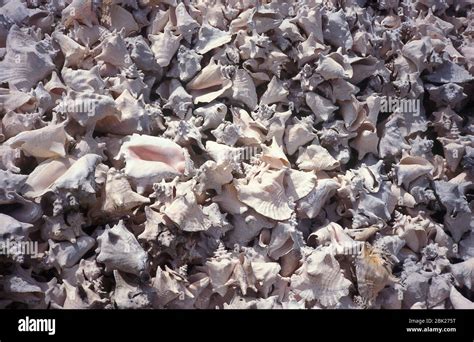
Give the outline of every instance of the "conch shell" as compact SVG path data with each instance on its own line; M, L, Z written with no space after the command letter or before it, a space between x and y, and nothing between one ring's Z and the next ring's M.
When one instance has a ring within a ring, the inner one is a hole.
M133 182L136 186L139 193L142 193L151 188L152 185L164 179L169 180L184 173L185 169L185 155L182 148L172 141L164 138L134 134L124 142L121 147L119 153L118 158L123 157L126 164L124 172Z

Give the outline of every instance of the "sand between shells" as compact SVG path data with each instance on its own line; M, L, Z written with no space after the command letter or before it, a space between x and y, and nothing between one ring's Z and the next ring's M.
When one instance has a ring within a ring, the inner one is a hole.
M350 1L250 1L106 0L0 1L0 308L17 308L474 308L474 171L473 73L474 69L474 17L468 1Z

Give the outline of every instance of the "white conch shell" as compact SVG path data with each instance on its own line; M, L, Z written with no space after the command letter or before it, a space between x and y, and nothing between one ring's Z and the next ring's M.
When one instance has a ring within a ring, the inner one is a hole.
M157 8L150 14L150 24L147 28L147 34L156 34L163 31L165 27L169 22L170 16L170 10L169 8L165 10ZM176 0L175 3L174 5L176 5Z
M231 111L233 118L233 122L237 127L240 134L237 141L245 145L258 144L265 140L265 136L262 132L263 128L262 126L252 119L248 112L241 108L231 107Z
M393 226L396 232L402 239L406 241L406 246L415 252L420 252L422 248L426 246L428 242L428 236L429 231L426 230L428 224L422 218L418 216L414 218L395 212L394 224Z
M264 216L270 218L277 220L285 220L291 217L292 210L289 204L289 199L286 194L283 182L285 173L285 170L273 171L262 171L258 176L250 178L250 182L237 181L234 183L238 193L239 200L251 207Z
M186 82L195 76L201 69L201 64L202 56L197 53L193 50L187 48L181 45L178 50L177 57L178 63L179 77L181 81Z
M54 242L51 240L49 240L49 244L48 263L51 263L56 269L60 270L63 268L68 268L76 265L83 256L89 250L95 245L95 239L89 236L82 236L77 239L75 243L67 242Z
M149 285L143 284L127 274L123 274L116 270L114 270L115 288L112 296L112 300L119 309L139 309L150 308L154 299L154 291Z
M312 125L313 125L313 120L311 116L299 119L297 118L294 119L294 124L288 124L285 130L284 141L286 149L289 155L293 155L297 151L299 147L308 143L316 138L317 136Z
M149 39L151 42L151 48L155 57L156 61L160 67L164 67L168 66L171 60L178 49L182 38L182 34L178 35L174 34L172 29L167 26L164 31L164 33L159 32L155 35L149 35Z
M279 169L291 166L282 148L278 144L275 137L273 137L272 143L270 147L266 146L267 145L262 145L262 152L260 158L261 161L269 165L273 168Z
M321 55L319 60L319 64L315 71L315 72L319 74L326 80L334 79L339 78L351 78L353 74L352 69L349 63L345 57L339 52L335 52L325 56Z
M192 192L176 198L170 206L165 209L165 214L184 231L193 232L208 230L211 226L211 222L203 210L201 206L197 204L196 197Z
M86 223L81 213L74 212L67 215L60 215L51 217L43 215L44 223L41 227L41 234L42 238L46 241L50 239L56 241L68 241L74 244L77 240L76 238L79 236L85 235L81 228Z
M232 257L230 253L226 251L224 246L221 244L218 249L214 253L214 257L207 261L205 265L206 269L206 273L208 274L210 282L215 292L223 296L227 292L228 288L228 283L232 275L233 275L234 269L238 263L238 259Z
M398 183L399 186L403 184L407 188L412 181L421 176L425 175L430 176L433 171L434 167L430 162L425 159L421 157L405 156L400 161L395 167L396 173L397 173Z
M3 284L3 292L9 296L12 300L32 305L38 303L43 295L47 288L47 284L45 283L39 282L31 276L32 269L25 269L18 265L15 265L13 273L8 275L5 275L2 280Z
M107 173L107 179L103 196L104 196L104 201L101 209L106 213L120 213L127 212L132 209L143 204L150 203L149 199L132 191L131 187L124 174L111 167Z
M213 49L225 44L229 42L232 37L230 33L222 31L208 24L203 24L199 31L198 37L198 41L195 47L196 52L200 53L202 55Z
M315 188L316 182L316 176L313 172L308 172L300 171L292 169L288 169L285 178L286 192L288 196L292 198L296 201L306 196Z
M304 213L307 217L312 218L316 217L318 215L325 204L330 197L335 194L336 191L339 187L339 183L332 179L328 178L324 179L318 179L316 185L310 193L305 197L298 201L297 206L297 213Z
M333 105L331 101L315 93L310 92L305 94L306 103L310 109L311 109L315 116L316 120L315 122L327 121L331 118L334 111L338 109L338 106Z
M229 164L218 164L211 160L207 160L197 171L197 175L196 177L199 182L197 189L197 191L201 192L210 189L214 189L217 193L221 193L221 188L223 185L231 182L233 178L232 171L233 167Z
M124 39L123 37L124 33L124 28L119 33L115 32L110 33L103 38L98 46L94 48L93 52L98 55L95 58L96 61L107 63L103 67L107 68L112 66L121 69L127 69L133 74L136 70L129 53Z
M145 109L145 105L142 94L138 99L131 94L129 90L124 90L119 97L115 98L116 108L120 113L120 118L113 116L108 116L97 123L96 130L103 132L112 132L116 134L121 134L126 135L136 133L150 134L155 129L156 123L153 123L153 116Z
M80 124L80 125L89 129L93 129L97 121L98 121L108 116L119 116L120 113L116 107L116 104L112 96L98 94L91 92L77 92L70 89L67 94L62 99L56 109L61 112L67 113L72 118Z
M44 42L39 42L27 33L29 31L21 30L17 25L13 25L10 29L7 39L6 46L6 54L4 58L0 63L0 83L8 82L11 88L29 90L38 82L45 78L53 71L55 67L51 57L47 52Z
M63 93L67 93L67 90L73 90L79 92L87 92L102 93L105 87L105 83L100 76L100 67L97 65L87 70L79 69L75 70L70 68L64 67L61 72L61 75L66 85L65 86L54 71L50 81L44 86L50 91L57 95L61 95Z
M364 158L369 152L377 156L378 154L378 144L379 140L376 129L370 122L364 122L359 128L359 132L356 138L350 142L350 146L357 150L358 154L358 159L360 160Z
M34 101L34 97L32 94L16 90L17 89L10 89L0 88L0 109L7 111L14 111L20 108L28 107L32 107L30 103Z
M179 3L177 7L174 9L175 13L176 21L176 26L179 32L180 32L184 39L190 42L194 33L199 27L199 23L194 20L193 18L188 12L184 3Z
M89 52L88 48L81 45L69 37L59 32L55 31L52 36L54 40L58 42L61 50L65 57L65 62L64 67L72 67L70 66L78 67L81 63L86 57Z
M107 13L107 19L103 21L104 26L108 28L111 31L117 30L118 31L124 29L125 36L128 36L133 33L139 31L139 27L132 14L124 8L122 6L114 4L115 5L110 6L110 12Z
M175 299L184 296L189 297L193 297L193 294L185 287L188 285L186 280L183 276L176 272L172 270L167 266L165 265L164 269L160 266L157 267L156 276L153 280L152 284L156 292L156 297L154 305L159 307L163 307Z
M119 223L112 228L108 227L97 237L98 245L98 251L97 262L104 263L108 271L117 270L141 276L146 275L147 263L147 255L138 242L135 237L126 227L122 219Z
M75 21L78 21L92 28L93 24L98 24L98 20L95 12L93 9L92 0L73 0L61 13L62 20L65 27L71 26Z
M95 172L97 164L99 164L102 159L99 155L93 154L86 154L86 155L78 159L67 171L54 181L51 187L53 189L81 190L88 193L95 193Z
M250 75L246 71L242 69L238 69L235 74L233 79L232 94L232 99L243 103L251 110L255 109L257 105L257 95L255 85Z
M252 209L248 208L250 209L243 214L239 215L233 215L233 219L232 222L234 227L235 228L228 233L228 243L232 245L238 244L240 245L244 245L253 240L259 235L262 229L268 228L272 228L275 226L275 222L257 213Z
M221 208L226 212L233 214L243 214L249 208L238 199L237 191L234 185L231 183L229 184L222 185L222 189L221 193L213 197L213 202L218 203Z
M3 140L11 138L15 136L21 132L33 130L42 127L43 123L40 113L22 114L9 111L2 117L0 128L2 139Z
M327 20L327 25L323 26L323 31L324 39L334 46L338 47L342 47L347 50L351 48L353 44L353 40L351 34L350 29L343 10L342 9L337 12L330 12L326 14Z
M191 81L187 83L186 88L193 97L196 104L201 102L208 103L214 100L225 93L224 92L232 86L232 81L225 74L225 68L212 59L211 60L208 65L201 70Z
M345 123L345 125L349 131L354 131L358 129L367 116L367 109L364 103L360 102L356 99L354 95L352 95L350 100L344 101L340 101L340 111Z
M48 159L38 165L28 177L27 181L26 181L23 193L25 197L34 198L43 195L54 183L54 182L70 168L77 159L71 158L58 158L56 159Z
M324 52L328 52L331 48L321 43L315 34L311 32L306 40L298 45L297 49L298 51L298 60L299 58L298 64L301 66L318 58L318 54L319 55Z
M319 6L313 7L305 6L301 6L298 10L296 17L291 21L296 21L301 28L302 28L308 37L312 33L317 40L322 43L323 39L322 22L321 9Z
M203 117L204 121L202 125L202 129L209 129L218 127L224 120L227 113L227 106L222 103L213 102L205 105L194 110L194 114Z
M280 81L275 75L267 86L265 93L261 96L260 100L260 104L264 104L269 105L275 103L282 102L286 103L288 101L287 96L289 95L289 91L285 87L282 81Z
M17 175L7 171L0 170L0 209L3 213L8 215L19 221L27 223L33 223L41 217L42 213L41 207L35 203L27 200L20 196L19 193L27 178L27 175Z
M292 292L300 298L308 302L317 299L323 306L333 306L338 303L341 297L348 295L351 282L343 276L341 268L338 262L332 253L327 249L315 250L305 257L302 265L291 277L290 287Z
M119 309L142 309L151 307L154 298L153 297L154 292L152 288L140 283L135 279L125 273L123 274L114 269L113 273L115 281L115 287L112 300Z
M159 182L163 179L171 179L182 174L185 170L185 155L182 148L171 140L163 138L144 135L132 134L122 145L117 159L123 157L126 164L124 172L136 184L138 192L142 193L147 189L151 187L153 183Z
M14 148L19 148L25 152L28 155L40 158L65 157L66 156L65 145L67 141L72 139L66 132L64 128L65 123L55 125L51 125L31 131L25 131L20 133L6 142L9 145Z
M169 84L168 93L169 91L168 102L162 107L165 109L172 109L174 112L180 119L189 118L192 112L193 103L192 102L193 98L184 88L178 80L172 79ZM162 85L166 85L163 82Z
M322 146L313 144L305 149L299 147L299 154L298 158L296 162L298 166L301 170L314 171L334 170L340 166L339 161L332 157L330 153Z

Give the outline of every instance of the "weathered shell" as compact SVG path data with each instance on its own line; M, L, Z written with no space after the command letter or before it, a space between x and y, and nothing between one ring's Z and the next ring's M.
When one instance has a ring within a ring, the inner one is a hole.
M118 224L111 228L107 227L97 239L99 246L97 260L100 263L104 263L109 271L117 270L141 276L146 275L147 263L147 255L137 241L135 237L126 227L122 219Z
M264 216L277 220L284 220L290 218L292 211L290 205L290 201L285 191L284 185L283 183L285 172L284 170L276 171L271 171L269 170L258 175L257 177L251 178L248 184L241 182L236 182L235 185L239 200L251 207Z
M126 164L125 169L125 174L136 184L138 192L142 193L154 183L161 181L163 179L171 179L182 174L185 170L185 156L181 147L175 143L167 139L158 137L134 134L121 145L119 156L124 158Z

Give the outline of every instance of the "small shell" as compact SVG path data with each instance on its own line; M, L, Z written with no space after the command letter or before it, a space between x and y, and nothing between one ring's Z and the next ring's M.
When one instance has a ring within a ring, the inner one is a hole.
M69 137L64 128L65 124L60 124L56 125L51 125L31 131L25 131L18 134L6 142L9 145L14 148L19 148L25 152L28 155L40 158L62 157L66 157L65 145L67 141L73 139Z
M45 41L39 42L33 37L28 34L26 30L22 30L14 24L10 29L7 42L7 52L5 57L0 63L0 83L7 82L16 89L30 90L36 83L42 80L50 74L55 68L54 64L50 55L45 47L49 43Z
M306 103L311 110L314 114L316 118L316 123L322 121L326 122L331 118L334 111L338 109L338 107L333 105L331 101L315 93L306 93L305 97Z
M166 208L164 213L176 224L184 231L191 232L195 232L208 230L211 226L212 223L204 212L201 206L197 204L195 195L192 192L183 196L177 198L172 202L170 206Z
M164 67L168 66L171 60L178 49L182 38L182 34L176 35L170 27L166 27L163 34L160 32L155 35L149 35L149 39L151 42L151 48L157 62L160 67Z
M283 102L287 103L287 96L289 95L289 91L285 87L282 81L280 81L275 75L267 86L267 89L260 99L260 104L264 104L269 105L274 103Z
M333 306L337 304L341 297L348 295L351 282L343 276L340 266L335 257L326 249L312 251L309 255L305 257L305 261L301 267L291 276L290 288L293 293L306 301L317 300L323 305L327 307Z
M65 62L64 67L78 67L88 54L89 53L88 49L67 36L63 34L58 32L54 32L52 36L55 41L59 44L61 50L65 57Z
M309 194L298 201L297 206L297 212L305 215L309 218L313 218L317 216L320 212L323 207L330 197L335 194L337 188L339 188L339 184L335 180L329 179L318 179L316 185L313 189Z
M231 34L227 32L218 29L212 26L207 24L203 24L200 28L198 35L198 42L196 45L195 49L199 54L203 55L209 51L227 43L231 40Z
M49 241L48 263L52 265L59 271L64 268L68 268L73 266L78 263L81 258L95 245L95 239L89 236L82 236L77 239L75 243L67 242L59 242L57 243L50 240Z
M201 64L202 56L198 54L193 50L187 48L181 45L178 51L177 56L179 73L179 77L181 81L186 82L193 78L201 69Z
M63 24L67 27L72 25L76 21L80 22L90 27L94 24L98 24L98 20L92 5L92 0L74 0L61 12L61 16L63 19Z
M360 295L370 303L377 297L377 295L384 287L392 282L392 274L390 265L383 258L378 251L367 244L365 244L361 255L356 258L355 266L357 281L357 287Z
M115 281L115 286L112 298L112 300L119 309L142 309L151 307L154 298L153 293L154 292L151 287L147 287L139 283L134 279L125 273L123 274L114 269L113 273Z
M140 276L146 275L147 265L147 255L138 242L135 237L126 227L122 220L112 228L108 227L97 237L98 245L99 243L98 250L97 262L104 263L108 271L117 270Z
M139 27L132 14L121 6L119 5L113 5L109 7L109 11L107 14L107 20L103 20L103 24L111 31L117 30L118 31L124 29L125 36L128 36L133 33L139 31Z
M186 7L183 3L179 3L177 7L175 8L176 26L178 30L186 41L191 42L192 37L194 32L198 29L200 25L193 19L187 11Z
M289 155L293 155L298 150L300 146L304 145L315 139L317 136L315 133L313 126L313 121L312 117L305 117L300 119L296 118L294 120L294 124L287 124L285 131L284 139L286 150Z
M305 149L299 147L299 154L298 158L296 162L299 168L303 170L309 171L311 170L315 171L332 170L338 168L340 165L339 161L333 158L329 152L322 146L313 144Z
M171 179L182 174L185 170L185 156L181 147L170 140L164 138L134 134L125 141L122 145L117 159L121 157L125 158L125 174L136 184L138 192L142 193L147 189L151 188L152 184L165 179Z
M225 104L212 102L194 110L194 114L203 117L204 121L201 127L205 130L213 128L217 128L224 120L227 113L227 107Z
M104 196L104 201L101 208L105 213L114 214L118 214L127 213L132 209L143 204L150 203L149 199L132 191L131 187L126 178L125 175L111 167L107 173L107 179L103 196Z
M285 172L283 169L278 171L265 171L261 173L256 177L250 178L250 180L247 184L241 181L238 181L234 183L238 193L239 200L256 210L259 213L266 217L277 220L285 220L290 218L292 211L289 205L290 202L285 192L285 189L283 183Z
M193 97L196 104L201 102L208 103L214 100L225 93L224 92L232 86L232 82L225 74L225 68L211 59L208 65L201 70L191 81L187 83L186 88Z

